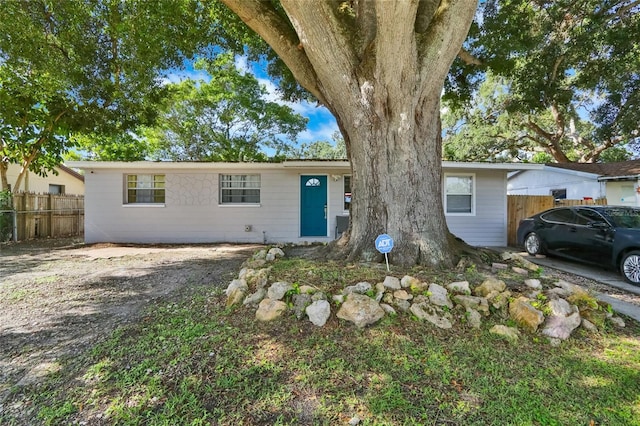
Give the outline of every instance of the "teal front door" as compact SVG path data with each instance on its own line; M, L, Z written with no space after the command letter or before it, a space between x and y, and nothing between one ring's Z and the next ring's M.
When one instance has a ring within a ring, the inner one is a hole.
M303 175L301 178L301 227L300 236L327 236L327 176L313 176Z

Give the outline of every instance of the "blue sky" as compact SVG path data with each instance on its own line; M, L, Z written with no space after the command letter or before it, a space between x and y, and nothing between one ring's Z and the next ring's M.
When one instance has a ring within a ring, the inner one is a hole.
M300 143L308 143L322 140L331 142L333 133L339 130L334 117L326 108L315 103L304 102L286 102L281 99L277 92L277 88L260 67L249 64L246 57L238 56L235 61L237 68L245 72L252 73L267 90L266 100L289 106L297 113L309 119L306 130L299 134L297 141ZM178 82L188 78L196 80L209 80L208 74L202 70L195 70L191 64L187 63L185 69L172 71L164 78L168 82Z

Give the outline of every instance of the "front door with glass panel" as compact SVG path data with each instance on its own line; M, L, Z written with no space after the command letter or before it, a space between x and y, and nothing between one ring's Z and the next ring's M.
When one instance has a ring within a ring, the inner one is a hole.
M301 227L300 236L327 236L327 176L310 176L306 175L301 177Z

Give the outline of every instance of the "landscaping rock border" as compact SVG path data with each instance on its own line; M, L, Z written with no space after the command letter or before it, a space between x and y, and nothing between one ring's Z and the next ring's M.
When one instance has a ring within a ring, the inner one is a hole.
M337 306L335 316L360 328L375 324L387 315L407 314L441 329L460 327L481 328L484 320L492 315L507 323L493 326L489 331L511 341L519 340L521 330L546 336L554 344L569 338L579 326L590 332L596 332L608 325L620 328L626 326L622 318L615 316L609 305L599 301L582 287L560 279L550 288L544 289L539 279L528 277L538 272L537 266L517 255L503 256L504 263L492 265L492 271L510 269L522 280L521 286L507 285L503 280L491 275L485 276L480 285L473 286L467 281L456 281L443 286L433 283L427 283L408 275L399 278L388 274L381 283L359 282L345 287L340 294L325 294L321 289L284 282L269 283L271 264L285 255L279 247L260 251L244 263L236 279L231 282L226 291L228 307L243 305L257 308L255 315L257 321L274 321L290 310L300 320L307 318L314 326L323 327L332 314L331 300Z

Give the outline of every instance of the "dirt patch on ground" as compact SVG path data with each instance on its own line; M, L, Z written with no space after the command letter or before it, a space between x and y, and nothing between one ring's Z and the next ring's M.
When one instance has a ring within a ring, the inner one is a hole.
M64 239L0 245L0 414L5 410L20 410L20 397L7 398L22 386L35 384L45 375L60 368L60 359L79 354L110 334L117 327L137 319L143 309L160 300L185 297L201 286L216 286L224 288L236 274L242 262L259 248L255 245L219 245L141 246L104 244L86 246L78 239Z

